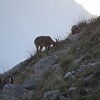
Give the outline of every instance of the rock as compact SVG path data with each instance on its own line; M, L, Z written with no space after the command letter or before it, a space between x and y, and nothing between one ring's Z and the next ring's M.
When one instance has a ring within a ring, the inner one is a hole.
M79 64L85 60L86 60L86 59L88 55L88 53L85 54L81 56L77 59L73 61L73 63L78 64Z
M70 97L68 97L67 100L72 100L72 98Z
M64 77L64 78L68 78L67 79L71 77L72 77L73 74L70 72L68 72Z
M43 58L34 65L34 71L35 75L40 75L44 73L45 72L55 64L56 64L57 58L56 56L49 56L45 58Z
M59 100L67 100L67 98L62 95L60 97L59 95Z
M67 92L69 98L70 96L71 98L71 94L72 95L76 92L77 88L76 86L72 86L67 90L68 94Z
M75 76L74 74L71 78L72 80L76 80L77 78L77 73Z
M78 68L80 69L77 69L78 74L79 73L83 72L83 69L84 71L87 67L87 65L82 65Z
M70 72L74 75L76 72L77 71L72 71Z
M41 80L41 77L35 76L31 76L30 78L25 81L25 82L21 84L23 88L24 87L26 89L31 90L35 89L38 85Z
M56 91L51 91L44 93L43 100L56 100L59 95L60 95L60 91L58 90L54 90Z
M67 38L67 40L73 42L71 41L76 41L81 37L82 33L81 31L80 33L72 35L70 34Z
M90 75L82 79L86 80L84 81L90 81L92 79L93 75L93 74Z
M6 100L30 100L32 96L32 93L21 86L20 85L8 84L4 86L3 91L3 99Z
M76 90L77 88L78 87L73 87L73 86L69 88L68 91L68 92L72 92Z
M59 70L61 70L61 68L60 64L56 64L51 67L52 71L56 71L55 72Z
M80 73L84 71L89 68L96 68L97 66L96 65L100 63L97 62L95 63L90 63L86 65L82 65L76 70L79 74Z
M92 67L96 67L97 64L100 64L99 62L93 62L95 63L91 63L87 66Z
M42 77L43 77L41 74L39 75L36 74L30 77L21 84L25 89L32 90L37 88L37 85L38 87L41 81L42 81ZM56 74L59 72L60 72L61 68L60 70L60 65L58 64L56 64L52 66L49 68L49 72L50 71ZM43 72L46 73L46 72L47 71Z

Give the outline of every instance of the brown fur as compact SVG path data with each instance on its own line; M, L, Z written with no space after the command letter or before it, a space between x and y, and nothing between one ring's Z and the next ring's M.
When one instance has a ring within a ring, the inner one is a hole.
M38 56L40 51L41 53L41 51L44 46L48 54L49 49L51 45L55 45L56 41L55 43L51 38L52 37L46 36L40 36L38 37L37 37L34 41L37 51Z
M0 88L1 90L4 86L4 85L8 84L12 84L13 82L13 78L12 77L8 77L4 78L0 77Z
M73 25L71 29L72 33L73 34L71 35L76 34L80 32L80 28L76 25Z

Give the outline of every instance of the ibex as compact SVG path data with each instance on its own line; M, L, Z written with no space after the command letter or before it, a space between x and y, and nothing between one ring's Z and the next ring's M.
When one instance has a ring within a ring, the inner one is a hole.
M53 45L54 46L56 44L57 40L56 38L56 42L53 41L50 36L41 36L37 37L34 41L37 51L38 56L40 51L41 53L41 51L44 46L47 52L48 53L50 46Z
M2 78L0 75L0 89L3 89L4 85L8 84L12 84L13 83L13 79L11 75L11 77Z
M80 32L80 28L76 25L73 25L71 29L72 33L73 34L71 35L76 34Z

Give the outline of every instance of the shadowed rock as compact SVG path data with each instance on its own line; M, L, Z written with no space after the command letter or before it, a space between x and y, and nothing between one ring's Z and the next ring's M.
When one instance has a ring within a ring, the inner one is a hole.
M3 91L3 99L6 100L30 100L32 96L32 93L27 90L21 86L20 85L8 84L4 86Z

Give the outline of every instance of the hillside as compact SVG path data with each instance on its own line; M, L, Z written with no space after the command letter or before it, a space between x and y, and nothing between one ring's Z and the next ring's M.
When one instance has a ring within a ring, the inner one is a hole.
M1 77L8 77L12 76L14 79L14 84L7 84L2 88L4 89L0 89L1 94L0 96L1 100L95 100L99 100L100 96L100 17L99 17L85 21L79 22L77 25L80 27L81 31L80 33L73 35L69 35L66 39L59 41L59 42L56 48L51 48L49 52L49 55L46 55L45 51L43 52L42 53L41 57L37 57L35 53L33 56L32 54L30 58L20 63L10 70L2 74L1 73Z
M66 33L69 32L69 29L71 25L77 21L83 19L87 19L93 17L92 13L91 15L87 10L85 10L83 6L79 4L74 0L15 0L5 0L0 0L0 43L0 67L0 73L2 73L13 67L23 60L27 59L28 54L29 50L30 52L34 51L35 45L34 47L33 41L37 36L42 35L47 35L49 34L52 38L56 38L58 36L66 36Z

